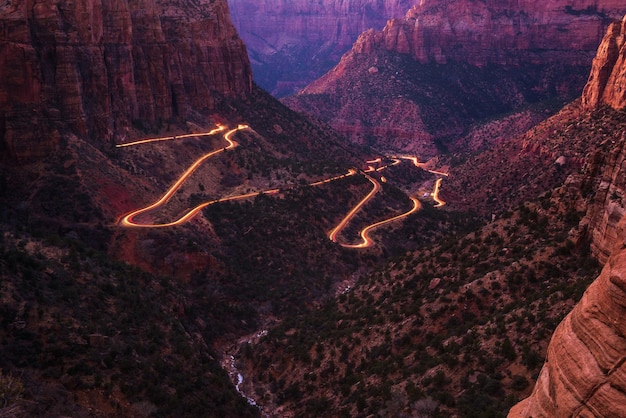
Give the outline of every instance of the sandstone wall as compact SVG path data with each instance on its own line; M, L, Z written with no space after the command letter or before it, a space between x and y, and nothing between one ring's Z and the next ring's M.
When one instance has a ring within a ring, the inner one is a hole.
M233 20L249 50L256 79L262 87L275 94L282 95L294 92L320 76L338 62L341 55L349 49L360 34L370 28L382 29L389 18L404 16L411 6L419 3L419 0L353 0L349 1L333 0L310 1L306 0L229 0Z
M626 11L626 3L612 0L566 2L562 0L545 2L525 1L489 1L485 2L440 0L436 1L424 1L410 9L404 19L391 19L382 31L367 31L355 43L352 53L368 53L379 48L411 55L419 62L444 64L450 61L466 62L479 67L491 64L514 66L525 64L544 64L557 63L586 66L591 62L610 22L616 19L621 19ZM315 87L309 87L307 91L316 91Z
M549 345L546 362L543 367L531 397L516 405L509 413L508 417L565 417L574 416L597 417L626 417L626 339L626 323L623 319L626 315L626 251L621 250L608 261L601 274L588 289L579 303L557 328Z
M583 94L583 104L586 109L590 110L602 104L607 104L617 109L626 107L626 17L620 22L613 23L609 28L598 50L597 55L594 59L591 73Z
M244 96L251 90L251 72L245 48L230 20L226 0L140 0L83 0L74 2L61 0L38 2L34 0L14 0L0 5L0 142L7 153L18 158L39 157L53 148L59 131L68 128L80 136L90 136L94 141L109 140L123 134L133 123L157 128L170 118L186 119L196 112L206 112L213 107L217 96Z
M548 349L547 359L531 396L514 407L508 417L544 417L567 416L626 417L626 321L626 215L626 133L622 133L620 141L607 141L599 151L590 157L587 182L592 194L591 203L582 222L591 239L591 250L601 263L606 263L602 273L587 290L582 299L555 331ZM587 111L606 104L618 109L625 108L623 89L626 66L624 51L625 20L610 27L598 51L588 83L585 88L582 102Z

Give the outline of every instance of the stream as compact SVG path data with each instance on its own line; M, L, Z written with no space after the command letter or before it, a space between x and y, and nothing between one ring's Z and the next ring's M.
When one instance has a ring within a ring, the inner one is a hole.
M243 375L236 365L235 352L236 354L242 344L246 343L250 344L257 341L269 332L265 329L252 334L251 334L240 339L228 349L224 353L222 362L222 366L227 372L238 393L246 399L249 404L258 408L264 418L270 416L262 410L264 409L257 403L253 397L246 393L242 386L244 379Z

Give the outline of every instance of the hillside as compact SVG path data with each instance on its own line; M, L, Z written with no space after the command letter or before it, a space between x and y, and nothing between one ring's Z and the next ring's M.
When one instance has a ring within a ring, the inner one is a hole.
M370 30L362 34L351 49L334 68L294 96L283 100L293 109L321 118L356 143L364 143L380 149L419 153L423 158L450 150L477 126L508 116L518 117L521 121L512 135L503 131L503 140L522 133L580 95L589 73L591 61L609 23L614 19L620 19L626 12L623 5L613 1L580 3L575 6L563 1L521 3L515 2L461 2L440 1L421 3L410 10L403 19L391 19L382 31Z
M291 416L315 416L323 410L332 409L348 416L382 413L388 417L398 413L451 413L463 416L500 416L519 399L527 394L545 355L550 335L598 273L597 263L591 255L585 227L581 220L591 200L588 183L594 176L594 164L585 164L583 174L570 177L552 190L550 183L538 185L533 192L542 194L536 200L520 204L510 211L497 212L492 221L470 233L450 234L442 244L431 244L397 257L375 273L367 275L340 296L313 313L285 321L257 342L241 345L238 357L238 368L244 376L245 393L273 413ZM626 118L624 112L604 110L590 116L597 129L588 132L586 149L603 147L605 129L615 129L611 140L620 140ZM573 141L578 133L566 128L561 135ZM575 126L582 120L570 119L568 126Z
M248 49L256 83L277 97L293 94L331 69L351 46L361 33L371 28L379 30L384 27L387 20L394 17L402 17L411 6L418 3L414 0L356 0L348 1L326 0L315 2L303 0L280 1L274 0L229 0L233 21Z

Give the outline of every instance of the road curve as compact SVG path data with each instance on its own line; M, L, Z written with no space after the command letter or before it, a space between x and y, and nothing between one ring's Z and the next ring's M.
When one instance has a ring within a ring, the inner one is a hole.
M361 230L360 235L362 242L358 244L339 244L343 247L348 248L365 248L369 247L373 245L373 241L369 238L369 232L379 227L406 217L416 212L421 208L421 204L418 199L414 197L409 197L413 203L413 207L408 211L404 213L388 219L372 224Z
M444 206L446 202L440 199L439 194L440 186L442 182L443 178L440 178L436 180L435 186L433 191L431 195L436 203L437 201L437 203L434 207L436 208Z
M133 211L121 217L117 224L125 227L134 228L163 228L183 224L191 219L206 207L217 203L251 198L265 194L277 194L281 189L274 189L221 198L205 202L195 207L190 209L174 221L161 224L135 222L134 217L152 211L164 205L176 192L181 186L198 168L206 160L229 149L235 148L239 144L230 138L239 130L249 129L249 125L238 125L238 127L227 131L223 136L228 144L226 147L205 154L196 160L178 179L166 192L162 197L155 202L145 207ZM348 212L338 225L329 232L328 236L331 241L336 242L339 234L361 209L381 188L379 182L366 173L379 172L389 167L389 165L376 168L369 164L367 170L361 172L373 185L372 190ZM372 246L373 242L369 236L371 231L384 225L406 217L418 211L421 207L421 203L414 197L410 197L413 207L405 213L371 224L360 231L361 242L357 244L338 244L346 248L366 248ZM116 145L118 147L126 147L192 137L211 136L228 129L220 124L215 129L203 133L187 134L168 137L152 138ZM356 169L349 169L346 174L310 183L309 186L315 186L328 183L358 174ZM445 201L439 199L439 189L442 181L439 177L431 195L437 203L436 208L445 205ZM401 159L410 160L417 167L424 168L416 157L402 156L393 158L391 166L400 164ZM381 157L367 162L368 164L382 163ZM449 174L432 170L426 170L432 173L446 176Z
M373 185L373 189L358 203L347 214L334 229L329 232L328 236L331 241L337 242L337 235L344 229L347 224L366 203L380 190L380 184L374 179L365 173L364 175Z
M215 155L238 146L238 144L230 138L237 131L250 128L246 125L239 125L238 127L230 130L224 134L224 139L228 142L228 146L208 153L197 159L179 178L166 192L160 199L150 205L132 212L122 217L119 223L121 226L146 228L167 227L178 225L185 222L194 216L201 210L209 204L215 203L217 201L207 202L191 210L175 221L163 224L146 224L135 222L133 218L144 213L151 211L165 204L174 194L186 180L190 175L194 173L203 162ZM221 126L211 131L203 133L186 135L186 137L199 136L208 136L224 130ZM162 138L155 138L157 139L138 141L134 143L136 145L146 143L145 141L152 142L162 140Z

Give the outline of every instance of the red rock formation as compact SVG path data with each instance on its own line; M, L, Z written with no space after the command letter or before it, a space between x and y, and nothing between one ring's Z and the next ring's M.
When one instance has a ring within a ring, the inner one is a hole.
M293 109L312 113L347 135L355 142L365 141L383 149L394 147L389 138L379 134L389 121L389 117L405 107L400 101L412 100L419 110L414 118L403 122L423 132L420 136L404 132L416 143L403 146L405 151L435 148L426 144L427 137L446 145L461 138L472 124L519 109L528 103L548 99L570 100L579 95L588 75L591 62L604 33L613 18L621 18L626 12L626 4L614 0L569 2L565 1L464 1L438 0L421 2L410 10L404 19L391 19L382 31L369 30L361 35L352 48L331 71L302 90L298 95L284 100ZM391 113L379 117L372 109L393 109ZM426 133L421 129L426 124Z
M382 31L367 31L357 40L350 54L369 54L378 49L383 49L413 56L419 63L431 63L464 62L481 67L489 64L506 65L565 63L575 65L587 66L593 57L610 20L622 17L626 11L626 5L616 0L571 2L561 1L538 2L534 1L489 1L485 2L440 0L429 2L422 2L410 10L404 19L391 19ZM327 90L334 74L330 73L305 89L305 93L315 93Z
M370 28L381 29L389 18L404 16L411 6L419 3L419 0L353 0L349 1L331 0L310 1L306 0L229 0L233 21L249 50L256 79L262 87L275 94L282 95L296 91L320 76L339 61L340 56L347 51L362 32Z
M589 176L581 187L593 189L593 198L581 225L590 233L592 252L605 266L601 274L588 289L580 302L555 331L548 349L547 359L531 396L514 407L508 417L596 416L626 417L626 345L625 341L626 327L623 319L626 315L626 242L624 238L626 226L626 136L623 132L620 141L607 140L602 149L590 158L588 172ZM606 103L618 110L626 107L623 89L626 71L624 42L626 18L622 22L611 25L599 49L583 97L583 105L588 111Z
M626 107L626 17L620 22L613 23L609 28L598 50L596 58L594 57L592 71L583 94L583 104L586 109L592 109L602 104L607 104L617 109Z
M508 417L564 417L571 416L626 417L626 343L624 337L626 333L626 322L622 321L626 314L626 251L622 250L611 258L596 281L590 286L579 303L556 329L548 349L547 358L531 397L516 405L509 413Z
M81 136L88 136L98 140L107 140L124 133L133 123L155 128L170 118L187 119L212 109L218 96L244 96L251 90L251 73L245 48L230 21L226 1L169 1L87 0L83 2L16 0L0 6L0 141L13 156L20 158L44 155L52 149L59 130L70 129Z

